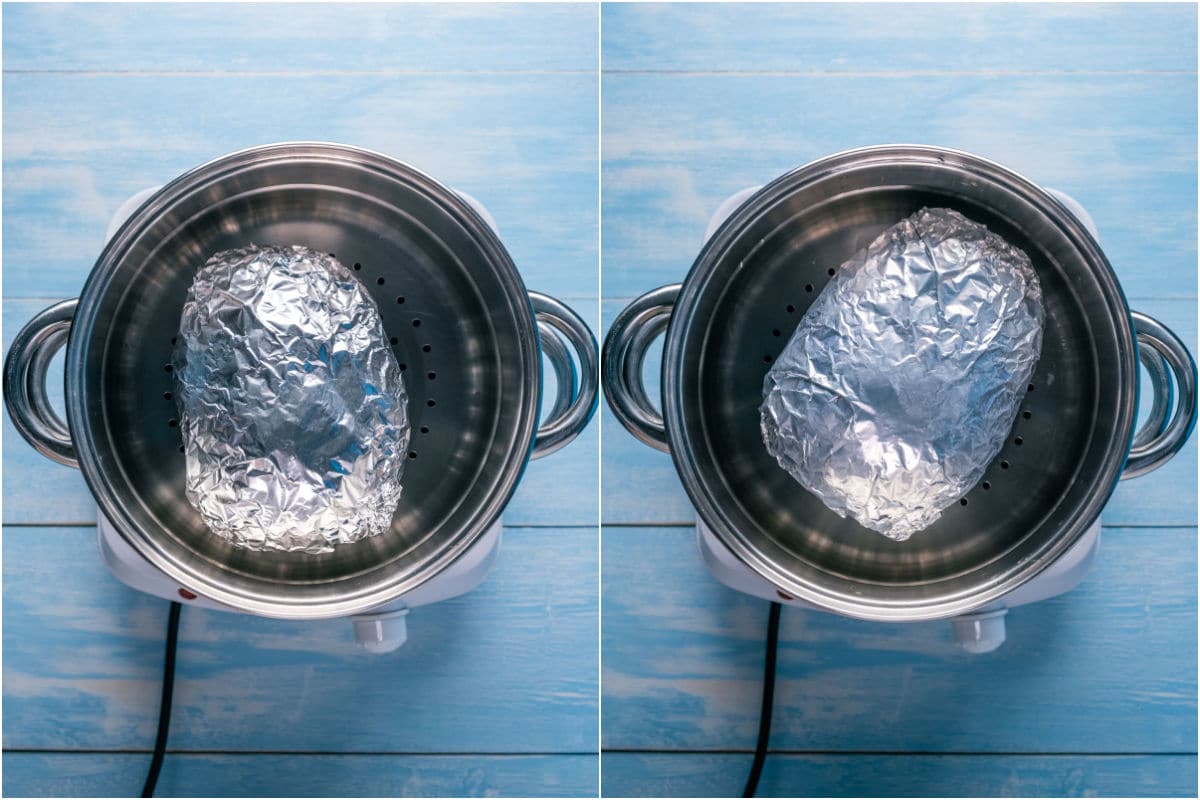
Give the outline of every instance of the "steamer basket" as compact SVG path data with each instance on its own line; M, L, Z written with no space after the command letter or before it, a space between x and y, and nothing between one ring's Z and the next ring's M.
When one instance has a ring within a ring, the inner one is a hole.
M1094 523L1121 475L1142 475L1167 461L1186 441L1195 420L1195 365L1179 339L1157 321L1129 312L1115 275L1094 239L1062 205L1042 189L1002 167L967 154L930 147L892 146L845 152L797 169L758 191L725 221L703 249L682 285L663 287L636 300L612 323L602 357L603 387L616 417L640 440L671 453L684 486L703 521L740 560L785 593L838 613L869 619L914 620L954 616L1004 596L1054 562ZM925 206L952 208L997 232L1029 254L1040 276L1047 316L1042 354L1012 433L981 482L927 530L899 544L836 515L779 467L763 446L758 422L764 376L803 315L839 266L885 229ZM645 348L666 327L661 386L663 415L653 409L641 381ZM1134 438L1138 391L1138 348L1155 386L1150 420ZM1172 373L1180 396L1173 404Z
M161 189L139 208L107 245L78 299L48 309L28 324L13 343L5 367L6 404L19 431L46 456L80 467L103 512L141 555L188 590L234 608L266 616L301 618L341 616L371 609L405 594L447 567L489 529L511 497L527 461L563 447L583 429L596 405L596 343L584 321L555 299L528 292L497 236L461 197L425 175L382 155L340 145L297 143L253 148L201 166ZM169 362L185 296L195 272L213 252L248 245L303 245L328 252L353 269L376 302L408 388L412 434L401 499L390 532L322 555L243 551L210 534L184 494L184 463ZM46 401L45 374L51 356L65 340L67 429ZM559 392L548 422L537 428L542 378L539 331L558 378ZM578 353L578 381L566 344Z

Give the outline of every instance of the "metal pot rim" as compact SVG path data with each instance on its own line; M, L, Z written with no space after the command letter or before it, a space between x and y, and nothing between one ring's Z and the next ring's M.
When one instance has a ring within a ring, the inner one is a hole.
M70 336L66 354L66 403L68 423L84 478L104 515L137 552L162 572L198 594L237 609L262 616L297 619L340 617L368 610L398 598L445 569L464 554L495 523L517 487L534 447L541 379L541 362L537 324L525 285L500 239L476 211L455 192L413 166L376 152L343 144L316 142L287 142L242 149L191 169L162 187L127 220L104 248L83 287L74 320L74 330L89 330L127 250L160 216L177 203L239 171L282 160L332 161L372 171L416 188L436 202L442 211L465 229L492 264L514 305L523 304L530 313L516 316L522 330L520 356L525 371L538 379L524 381L517 438L526 445L512 450L486 502L476 512L463 532L402 580L381 580L333 600L315 601L277 591L272 595L234 591L204 571L192 569L176 560L138 522L121 501L113 479L99 462L95 432L89 421L88 407L101 404L97 387L88 388L85 377L88 336Z
M1061 203L1032 181L994 162L960 151L925 145L881 145L842 151L791 170L760 189L733 212L703 247L684 280L673 309L664 344L662 367L662 407L670 453L685 489L702 520L742 563L788 594L846 616L882 621L918 621L956 616L995 601L1040 573L1071 547L1097 519L1116 486L1128 454L1137 403L1136 347L1128 305L1116 276L1094 237ZM959 171L971 177L996 183L1052 220L1070 241L1091 270L1111 309L1121 352L1119 366L1125 385L1131 385L1110 433L1106 456L1093 481L1098 489L1072 513L1069 522L1031 558L985 583L931 599L892 601L851 594L799 580L766 557L727 516L713 497L723 486L706 486L696 465L697 452L684 431L684 404L679 386L683 349L691 324L691 310L715 269L740 234L762 213L795 192L812 184L875 165L918 164Z

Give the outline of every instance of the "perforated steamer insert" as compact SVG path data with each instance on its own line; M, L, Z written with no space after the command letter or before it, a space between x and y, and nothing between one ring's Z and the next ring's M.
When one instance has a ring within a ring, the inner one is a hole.
M237 153L198 168L162 188L139 208L106 246L79 299L44 311L15 340L6 363L6 401L19 431L44 453L68 464L77 462L106 517L136 554L188 592L230 608L272 617L311 618L360 614L407 595L452 566L494 528L529 459L551 453L571 441L589 420L596 400L596 345L585 323L558 300L528 292L496 234L466 200L427 176L390 158L347 146L305 143L268 146ZM209 533L184 495L182 440L175 407L171 352L186 294L196 269L214 252L247 245L302 245L333 254L354 273L373 296L405 379L413 428L400 501L390 532L325 554L259 553L235 548ZM69 432L43 401L45 368L68 327L66 390ZM560 386L547 422L538 427L543 346Z
M605 343L602 384L615 415L638 439L670 453L699 517L702 551L714 562L726 556L771 596L865 619L914 620L962 615L995 603L1054 564L1091 530L1120 475L1141 475L1166 462L1185 442L1195 417L1195 367L1181 342L1165 327L1144 315L1130 314L1115 276L1091 234L1057 199L1014 173L973 156L937 148L898 146L850 151L807 165L750 194L713 233L682 284L657 289L633 302L614 322ZM781 470L762 443L759 420L763 378L801 318L838 266L884 230L923 207L949 207L981 223L1030 255L1044 291L1047 317L1041 358L1008 440L980 483L928 529L899 544L837 516ZM646 396L640 375L646 347L665 328L660 416ZM1150 420L1134 440L1139 352L1154 382ZM1172 415L1172 374L1180 394Z

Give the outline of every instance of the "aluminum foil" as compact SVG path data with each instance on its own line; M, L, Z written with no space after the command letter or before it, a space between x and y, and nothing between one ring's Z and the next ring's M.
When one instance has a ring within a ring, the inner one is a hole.
M389 347L376 304L351 272L331 256L302 247L249 247L214 254L196 274L183 309L173 360L186 460L186 494L213 533L244 549L322 553L388 530L401 493L401 475L410 435L406 393L399 366Z
M765 446L787 472L835 512L900 542L927 527L980 480L1009 434L1041 351L1044 314L1040 285L1028 256L982 226L949 209L924 209L888 229L844 264L807 312L764 380L761 426Z

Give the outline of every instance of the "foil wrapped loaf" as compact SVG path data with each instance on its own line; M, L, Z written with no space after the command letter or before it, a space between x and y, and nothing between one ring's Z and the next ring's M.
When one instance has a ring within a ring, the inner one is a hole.
M332 256L301 247L249 247L214 254L196 274L184 305L173 359L186 459L186 495L213 533L242 548L322 553L388 530L401 493L401 475L410 434L406 392L398 364L389 348L377 307L355 276Z
M899 542L926 528L979 481L1011 429L1040 354L1044 321L1041 289L1029 257L996 234L950 209L924 209L890 228L845 263L809 309L764 380L761 432L768 451L795 480L819 497L831 510Z

